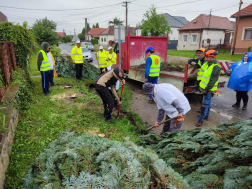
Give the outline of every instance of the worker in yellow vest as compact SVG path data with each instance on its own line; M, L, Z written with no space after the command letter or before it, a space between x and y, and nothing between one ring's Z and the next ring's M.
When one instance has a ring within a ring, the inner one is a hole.
M150 56L146 59L145 70L145 83L149 83L156 84L158 83L158 78L160 73L161 63L160 57L154 54L154 48L151 46L149 46L146 51L147 55ZM152 95L149 94L150 99L152 100Z
M198 121L196 125L198 127L199 127L203 124L203 120L208 118L210 112L211 104L211 100L213 95L217 90L219 77L221 72L221 67L216 59L218 52L214 50L209 50L206 52L207 66L207 67L201 78L200 85L199 83L200 89L201 93L202 91L203 96L203 100L201 108L201 115L198 116Z
M107 66L112 66L112 65L117 63L117 55L114 51L113 53L113 48L112 47L108 47L107 58Z
M44 41L41 45L41 49L38 54L37 61L37 65L38 69L41 73L42 81L42 88L45 95L48 95L49 93L49 76L50 64L48 59L47 54L49 51L50 47L49 43L45 42Z
M84 61L83 60L83 56L81 44L79 39L78 41L77 39L75 47L74 46L71 52L71 57L74 63L75 63L76 75L76 81L78 82L80 81L82 77L83 65Z
M104 50L102 46L100 46L99 49L99 51L95 54L98 64L99 69L101 74L107 71L107 67L108 63L107 58L107 54L105 50Z

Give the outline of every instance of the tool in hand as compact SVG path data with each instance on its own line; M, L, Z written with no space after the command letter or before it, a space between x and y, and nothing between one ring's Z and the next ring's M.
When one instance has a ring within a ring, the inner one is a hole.
M178 119L180 117L177 116L163 121L160 123L160 125L166 122L170 121L174 119ZM144 131L148 131L157 126L152 126L148 128ZM183 114L182 114L183 116L185 115Z
M123 89L124 85L122 85L121 90L120 101L122 101L122 97ZM121 105L119 105L118 108L118 113L116 118L119 116L120 108Z

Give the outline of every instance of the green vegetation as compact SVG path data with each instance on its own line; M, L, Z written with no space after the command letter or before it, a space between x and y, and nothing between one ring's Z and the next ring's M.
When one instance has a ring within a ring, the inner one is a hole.
M0 24L0 37L1 41L8 41L13 42L16 59L17 66L22 67L20 68L26 69L27 67L27 55L30 55L34 46L34 39L33 32L25 27L26 25L24 22L24 26L16 25L13 24L9 22L3 22L1 23Z
M177 172L183 175L190 186L195 189L204 188L247 189L252 187L252 153L251 149L252 133L252 120L219 125L215 129L205 128L188 131L180 131L172 133L166 133L162 135L163 139L161 139L155 134L149 134L141 137L140 143L145 147L155 150L162 159Z
M251 50L251 46L248 47L248 52L252 51Z
M147 189L151 185L156 186L156 188L175 188L186 189L190 187L188 185L179 174L174 172L171 168L166 166L165 162L158 157L153 151L139 147L126 139L124 142L111 141L105 138L102 138L88 134L79 135L71 132L61 134L58 140L53 141L45 151L36 159L28 173L24 179L24 189L33 188L92 188L96 189L100 188L112 188L125 189L132 188Z
M229 51L223 51L223 53L221 49L221 53L220 51L218 57L217 55L217 60L227 60L240 61L241 59L244 55L245 54L237 54L231 55L230 56ZM195 51L178 50L168 50L168 55L177 56L193 58L195 55Z
M61 40L63 43L68 43L72 41L73 37L74 36L70 35L72 36L69 35L62 37Z
M98 40L99 39L91 39L91 44L94 45L99 43Z

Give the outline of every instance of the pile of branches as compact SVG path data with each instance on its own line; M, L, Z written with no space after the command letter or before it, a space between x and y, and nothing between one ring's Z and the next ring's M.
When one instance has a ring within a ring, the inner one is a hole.
M76 134L73 132L68 132L60 136L58 140L53 141L35 161L25 178L23 178L24 188L84 188L101 189L105 188L124 189L144 189L153 188L158 189L169 188L173 189L177 188L184 189L190 188L189 186L178 173L174 172L172 168L167 166L163 160L158 158L155 152L151 150L136 146L133 142L129 142L126 138L124 142L113 141L88 134Z
M75 78L76 78L75 64L72 61L70 56L60 56L56 58L55 59L55 69L58 76L58 77ZM85 61L84 60L82 76L83 75L82 79L92 80L96 80L99 76L100 75L99 71L96 67L91 64L90 64Z
M252 121L243 121L241 122L223 124L213 129L208 128L196 129L189 131L181 131L173 133L165 133L162 140L153 133L141 137L141 144L144 146L156 151L160 158L166 161L167 165L172 167L176 171L183 175L190 186L195 189L204 188L247 189L252 187Z

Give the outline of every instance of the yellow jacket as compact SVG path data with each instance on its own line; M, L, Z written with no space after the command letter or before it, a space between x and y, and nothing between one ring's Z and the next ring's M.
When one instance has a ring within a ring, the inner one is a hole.
M53 63L54 71L54 77L57 77L57 74L55 68L55 61L53 56L51 52L49 52L51 55Z

